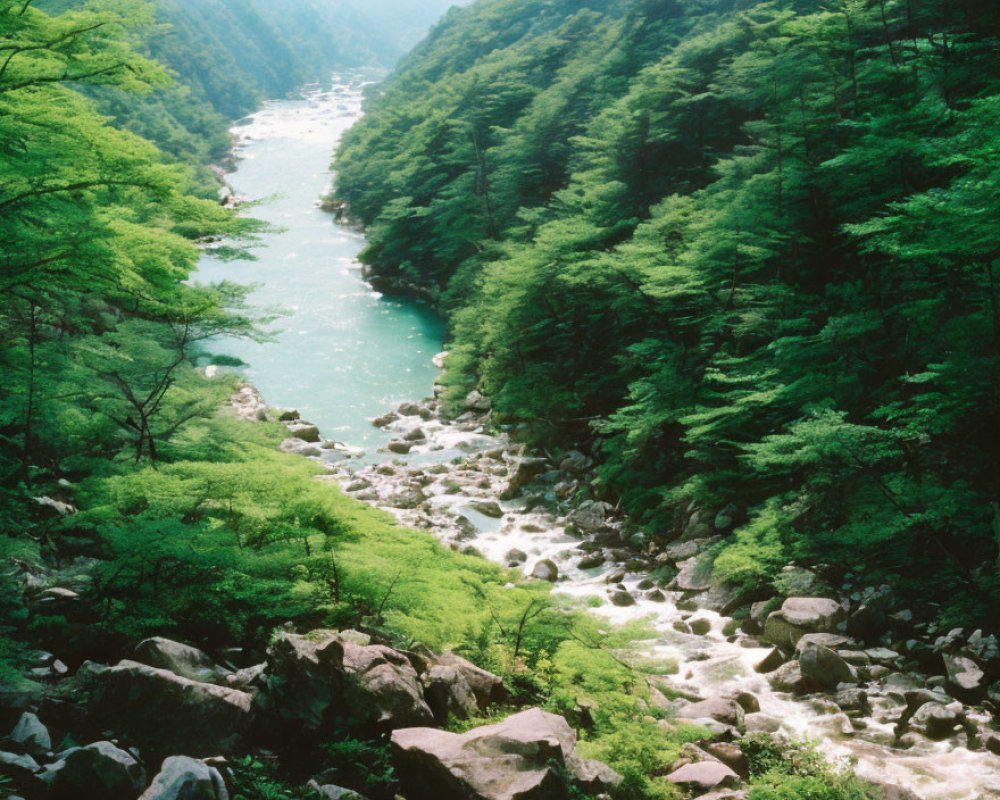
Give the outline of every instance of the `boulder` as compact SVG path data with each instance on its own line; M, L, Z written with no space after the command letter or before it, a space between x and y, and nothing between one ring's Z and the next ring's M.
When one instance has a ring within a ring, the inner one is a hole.
M592 459L578 451L570 451L558 462L559 469L565 472L578 474L586 471L592 467L594 463Z
M749 759L738 744L731 742L709 742L704 745L705 751L734 771L744 780L749 779L750 771Z
M567 516L567 521L580 531L586 533L599 533L607 527L607 517L614 507L605 502L598 501L594 502L587 501L580 505Z
M450 717L458 719L466 719L475 715L478 709L475 695L462 673L455 666L435 665L421 677L425 699L439 725L445 725Z
M40 765L29 755L0 751L0 778L9 780L14 788L33 796L42 786L39 779Z
M10 737L11 741L21 750L33 756L40 757L45 755L53 748L50 733L35 714L26 712L21 716Z
M466 396L464 405L467 410L484 413L490 411L492 407L490 399L479 392L474 390Z
M773 648L761 661L756 664L754 668L757 673L764 674L772 673L782 666L787 661L779 648Z
M910 728L919 732L933 740L943 740L953 735L964 720L964 715L959 704L944 705L936 702L929 702L921 705L910 719Z
M320 431L318 427L309 423L298 422L294 422L287 425L288 432L291 437L303 440L309 443L319 443L321 439Z
M392 729L434 723L434 715L425 700L418 676L409 659L398 651L383 645L359 646L346 641L343 645L344 697L348 717L353 721L364 724L373 723L380 727Z
M672 587L683 591L696 592L703 592L711 588L712 582L710 570L701 568L697 556L678 563L679 572L674 581Z
M611 603L616 606L621 607L626 607L636 605L636 600L628 591L620 590L615 590L610 596Z
M382 645L358 645L334 631L317 631L307 636L281 634L269 650L266 686L262 702L270 715L291 722L304 731L317 731L328 726L335 718L347 718L350 722L361 725L374 724L391 728L415 724L431 724L435 718L425 700L417 674L405 655Z
M469 508L489 518L500 519L503 515L503 510L496 501L473 501L469 503Z
M739 783L739 775L729 767L719 761L708 760L688 764L670 773L666 778L669 782L697 790L711 790L720 787L736 787Z
M521 550L514 548L507 552L504 557L504 561L510 566L514 566L522 564L526 562L528 557L526 553Z
M857 676L851 666L832 650L821 645L809 643L802 649L799 661L799 667L803 680L812 687L822 690L835 690L840 683L857 683Z
M253 699L250 694L235 689L194 681L165 670L126 660L111 668L86 662L77 673L80 684L91 692L88 714L100 726L125 735L138 744L146 756L152 758L183 752L198 756L207 756L239 749L253 721Z
M297 727L309 732L317 732L334 715L342 694L343 646L337 635L304 637L299 635L282 633L274 641L267 653L267 667L264 678L265 688L260 701L268 716L293 723Z
M764 638L770 642L790 651L794 649L799 639L807 633L830 633L844 618L844 609L833 599L796 597L786 599L780 610L771 613L767 618L764 628Z
M557 581L559 574L557 565L551 559L543 559L536 563L531 572L530 577L540 580L546 580L553 583Z
M970 702L976 702L985 696L988 686L984 671L972 659L962 656L942 655L948 679L948 685L954 695L960 699Z
M502 678L475 665L460 656L450 653L444 653L435 657L435 663L439 665L453 667L457 669L469 686L480 709L485 711L490 705L505 702L509 695L503 684Z
M350 789L332 784L325 784L321 785L315 781L311 781L308 785L318 796L322 800L367 800L364 796Z
M808 690L808 683L803 676L798 661L788 661L771 674L769 679L773 688L778 691L800 694Z
M677 713L678 718L691 720L704 719L712 719L727 725L740 729L744 726L744 710L735 700L721 697L714 697L693 703L681 708Z
M143 641L134 650L134 660L150 666L168 670L183 677L202 682L212 683L217 682L224 677L225 671L219 669L207 654L196 648L160 637L154 637Z
M322 452L321 448L304 440L294 437L284 439L278 448L283 452L300 455L304 457L310 457L317 458L322 456Z
M500 499L512 499L518 496L522 489L547 470L548 463L545 459L536 457L518 457L513 459L508 463L509 471L508 485L501 494Z
M62 753L59 761L48 766L41 779L49 786L48 797L52 800L77 800L84 797L99 797L103 800L136 800L146 783L145 770L131 754L118 748L110 742L102 741L80 748L73 748Z
M222 777L218 770L198 760L184 756L173 756L165 760L149 788L142 794L139 800L229 800L229 795Z
M456 734L429 728L399 729L392 734L393 759L405 796L414 800L554 800L565 795L567 773L588 791L600 791L618 784L622 778L600 762L584 760L576 754L576 736L564 718L533 708L511 716L499 723Z

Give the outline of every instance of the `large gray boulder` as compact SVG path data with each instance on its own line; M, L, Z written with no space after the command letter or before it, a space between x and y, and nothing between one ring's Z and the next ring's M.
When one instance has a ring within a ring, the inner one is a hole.
M446 724L449 718L467 719L475 715L479 709L474 693L462 673L455 666L435 665L421 676L425 699L432 711L436 722L441 725Z
M424 697L423 689L416 671L404 654L385 646L356 644L334 631L317 631L307 635L281 634L269 650L266 687L261 701L269 715L294 723L297 728L307 731L318 731L339 718L360 726L374 724L387 729L434 723L434 716Z
M702 791L714 789L720 787L735 787L739 785L740 779L738 774L729 767L719 761L711 760L706 760L685 765L667 775L667 780L672 783L686 787L696 791Z
M771 613L766 620L764 628L764 639L789 651L794 650L797 643L804 635L811 633L831 633L845 617L845 612L842 606L834 600L825 598L796 597L785 600L780 610Z
M443 653L434 658L434 664L455 667L471 688L480 709L485 711L490 705L503 702L508 698L508 693L503 684L502 678L475 665L463 658L452 653Z
M222 777L218 770L207 765L202 761L184 756L174 756L166 759L152 783L138 800L229 800L229 795Z
M160 637L152 637L141 642L136 647L133 654L135 661L154 667L168 670L182 677L197 681L211 683L220 682L224 677L225 671L219 668L206 653L194 647Z
M52 800L78 800L85 797L99 797L103 800L135 800L145 785L145 770L131 754L106 741L64 751L57 762L48 766L41 779L49 786L48 797Z
M827 647L810 642L802 649L799 661L799 666L803 679L813 688L824 690L835 690L839 684L857 683L857 675L851 666L835 652Z
M690 704L680 709L677 713L678 718L691 720L710 719L741 730L744 725L744 711L741 705L734 699L721 697L713 697L708 699Z
M87 714L100 726L125 735L138 744L147 758L162 757L180 752L196 756L209 756L232 752L241 748L254 716L252 695L236 689L203 683L179 676L172 672L125 660L114 667L101 666L86 662L77 673L81 685L91 693Z
M434 716L424 698L421 684L416 671L407 657L398 651L383 645L360 646L345 642L343 662L346 679L345 696L349 715L355 720L376 723L389 729L434 724Z
M989 683L982 668L973 660L964 656L950 655L946 653L942 656L947 675L949 688L955 696L967 702L975 702L981 700L985 695Z
M566 795L566 774L575 778L586 790L600 791L619 784L621 777L601 763L582 759L577 755L575 734L563 718L536 708L518 713L497 724L476 728L461 735L428 728L399 729L392 734L393 759L406 796L412 800L558 800Z
M21 716L10 737L11 741L20 749L33 756L42 757L52 749L51 734L34 713L26 712Z

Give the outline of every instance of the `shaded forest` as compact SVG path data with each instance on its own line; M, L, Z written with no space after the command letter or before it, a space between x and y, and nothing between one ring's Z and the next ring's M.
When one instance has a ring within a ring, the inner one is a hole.
M749 585L767 585L788 561L830 562L872 584L887 581L918 596L945 620L989 620L996 608L1000 423L1000 335L996 137L1000 84L997 56L1000 10L988 1L865 0L748 2L490 0L454 12L396 71L340 148L338 195L367 227L370 244L363 257L377 276L432 290L450 321L452 352L447 371L456 399L476 385L493 397L500 418L545 447L585 445L600 459L598 490L659 531L670 532L689 504L735 508L743 524L713 555L716 575Z

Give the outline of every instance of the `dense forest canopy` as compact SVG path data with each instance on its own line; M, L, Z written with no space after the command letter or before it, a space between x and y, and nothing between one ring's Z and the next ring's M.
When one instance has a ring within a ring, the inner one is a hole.
M909 586L949 618L989 618L1000 594L996 575L1000 485L1000 348L997 123L1000 106L1000 8L983 0L724 0L681 2L670 0L486 0L452 13L391 77L340 148L338 196L369 229L366 259L377 274L432 288L449 317L453 351L447 366L456 398L476 385L490 394L501 417L548 446L584 443L600 457L600 490L661 530L669 530L689 503L738 507L746 521L715 555L716 574L751 585L769 582L790 559L834 562L871 580Z

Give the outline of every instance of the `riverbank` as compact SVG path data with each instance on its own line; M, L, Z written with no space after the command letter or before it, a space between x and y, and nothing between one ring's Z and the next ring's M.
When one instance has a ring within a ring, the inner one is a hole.
M731 724L731 701L751 697L737 727L740 733L764 732L814 740L829 758L852 764L861 777L906 787L922 800L969 800L1000 796L1000 749L980 664L995 657L991 638L955 631L944 637L895 641L904 632L911 637L928 627L877 591L858 591L855 598L833 591L816 572L790 566L786 571L788 593L762 599L714 582L700 567L705 552L733 526L724 513L692 509L679 535L668 542L639 529L605 503L577 499L591 480L589 457L567 452L554 463L491 431L489 400L474 392L458 418L444 421L437 398L402 405L375 421L393 435L381 464L361 464L345 458L327 467L350 496L389 511L404 525L430 531L454 550L483 557L552 583L554 591L580 599L601 617L622 626L642 622L656 632L627 656L637 664L657 662L673 674L661 686L677 699L662 701L671 714L700 713L700 703L718 704L715 722L723 729ZM937 675L922 669L916 655L929 650L941 659ZM880 630L873 608L887 620Z

